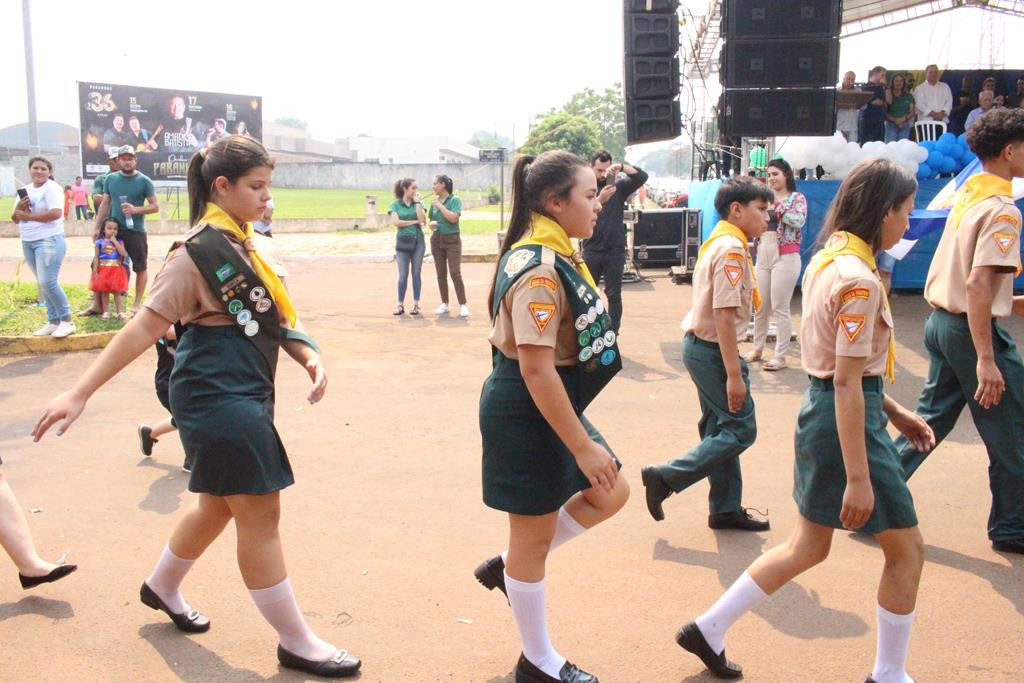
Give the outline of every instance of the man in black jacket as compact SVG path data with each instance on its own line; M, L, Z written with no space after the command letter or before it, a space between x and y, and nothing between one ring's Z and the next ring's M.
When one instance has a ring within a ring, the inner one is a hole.
M613 164L611 155L607 150L599 149L592 154L590 163L597 177L599 197L603 207L595 226L593 236L583 243L583 257L596 283L603 277L613 331L619 332L622 314L621 286L625 262L626 236L623 218L625 200L647 182L648 175L639 168L623 163ZM619 173L624 173L626 177L618 178Z

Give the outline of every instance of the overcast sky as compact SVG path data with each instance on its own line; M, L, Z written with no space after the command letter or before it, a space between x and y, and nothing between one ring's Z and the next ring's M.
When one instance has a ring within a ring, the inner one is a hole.
M522 141L532 115L566 101L571 94L586 87L603 88L622 79L622 0L442 0L431 3L408 0L315 2L307 0L225 3L202 0L87 2L32 0L33 30L38 117L78 125L76 80L262 95L266 119L289 115L308 121L313 136L326 140L353 135L447 135L463 140L482 127ZM1024 35L1024 20L963 9L843 41L842 70L855 69L861 77L876 63L898 68L919 68L932 61L953 67L1000 65L1024 68L1024 41L1004 38ZM0 101L0 128L27 120L21 0L0 1L0 58L4 96ZM686 4L700 15L707 6L706 0L689 0Z

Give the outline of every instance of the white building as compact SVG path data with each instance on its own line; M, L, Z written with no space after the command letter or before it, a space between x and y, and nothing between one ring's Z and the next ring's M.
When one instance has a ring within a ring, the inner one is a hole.
M479 148L447 137L439 136L411 137L387 137L355 136L335 141L339 148L345 148L353 161L374 161L383 164L443 163L466 163L479 161Z

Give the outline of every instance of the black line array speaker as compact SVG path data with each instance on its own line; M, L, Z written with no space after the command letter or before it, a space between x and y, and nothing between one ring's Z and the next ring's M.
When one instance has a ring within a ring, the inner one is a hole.
M733 90L729 89L723 93L719 107L722 123L729 134L744 137L797 136L818 136L831 135L835 130L836 123L835 90L823 89Z
M723 48L721 72L728 88L807 87L834 86L839 67L839 41L829 38L819 39L740 40L728 40Z
M680 84L678 0L624 0L624 89L627 144L677 138L683 131L678 97Z
M629 95L636 99L660 99L671 100L678 94L680 80L679 63L677 58L653 57L626 57L626 64L627 73L626 82L630 88Z
M723 7L723 32L727 38L831 37L839 35L841 28L842 4L841 0L727 0Z

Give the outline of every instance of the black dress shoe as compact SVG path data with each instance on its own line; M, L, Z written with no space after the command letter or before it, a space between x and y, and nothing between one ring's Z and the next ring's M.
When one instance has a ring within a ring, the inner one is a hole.
M1007 540L997 541L992 541L992 548L998 551L1024 554L1024 538Z
M504 576L505 565L500 555L496 555L486 560L482 563L474 570L474 574L479 583L489 590L498 589L507 597Z
M515 671L515 683L598 683L598 679L593 675L582 670L575 665L567 661L560 670L558 678L554 678L538 668L521 653Z
M54 582L72 573L77 570L77 565L71 564L65 564L58 566L46 575L35 577L25 576L19 573L19 579L23 589L28 589L37 586L41 584Z
M140 443L140 449L145 456L151 456L153 445L158 440L151 438L152 428L144 424L140 424L138 428L138 432Z
M670 496L673 492L663 479L654 466L644 466L641 472L642 482L645 488L646 503L649 512L655 521L664 521L664 514L661 503Z
M870 676L866 679L865 683L876 683L876 681Z
M719 678L734 679L742 677L742 667L730 661L726 658L724 649L721 653L716 654L709 645L695 622L691 622L680 629L676 636L676 642L683 648L699 657L709 671Z
M140 599L143 604L153 609L165 612L179 630L192 633L199 633L208 631L210 627L209 619L194 609L186 613L174 613L154 591L144 582L140 590Z
M316 676L328 678L337 678L355 675L361 665L360 659L344 650L338 650L331 658L324 660L309 660L298 656L286 650L279 644L277 650L278 660L282 666Z
M770 529L770 523L768 519L755 517L746 509L726 513L714 513L709 515L708 522L708 526L713 529L733 529L751 531L765 531Z

